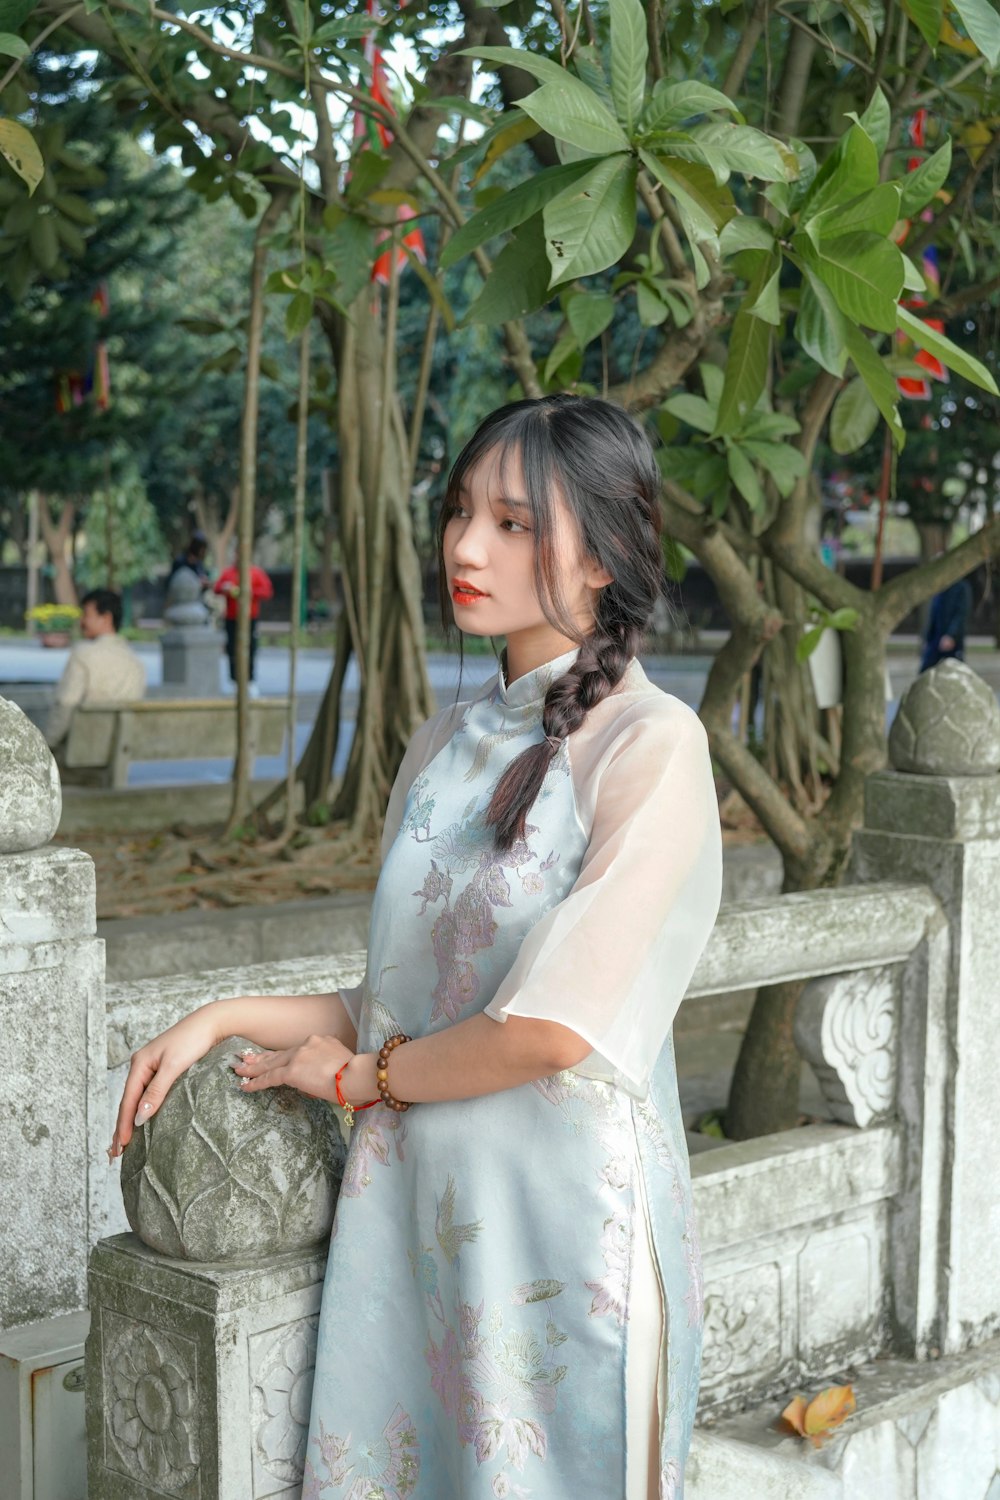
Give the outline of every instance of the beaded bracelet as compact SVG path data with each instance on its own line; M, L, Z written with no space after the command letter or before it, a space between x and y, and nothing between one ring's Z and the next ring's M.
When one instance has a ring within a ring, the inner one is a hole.
M382 1102L391 1109L401 1113L412 1107L409 1102L397 1100L390 1091L388 1081L388 1062L391 1052L401 1045L412 1040L410 1036L399 1033L387 1039L378 1053L377 1066L377 1085Z
M343 1097L341 1079L348 1065L347 1063L335 1076L335 1080L337 1103L344 1111L346 1127L348 1131L353 1127L355 1113L359 1110L364 1110L372 1107L381 1101L377 1099L361 1105L353 1106Z

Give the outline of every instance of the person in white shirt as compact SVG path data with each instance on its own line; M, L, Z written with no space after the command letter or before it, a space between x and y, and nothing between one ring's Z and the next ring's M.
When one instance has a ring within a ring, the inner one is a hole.
M122 602L119 593L99 587L82 598L80 627L84 640L73 647L56 690L54 702L49 712L45 731L48 744L53 748L62 743L68 735L74 713L77 707L136 701L144 697L146 685L145 670L139 657L118 633L122 617Z

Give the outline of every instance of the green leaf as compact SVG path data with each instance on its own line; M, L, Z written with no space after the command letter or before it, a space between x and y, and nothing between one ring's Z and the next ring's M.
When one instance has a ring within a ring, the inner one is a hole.
M717 232L736 212L731 192L717 185L710 169L674 158L661 159L644 150L639 150L642 162L674 197L689 239L694 245L703 240L716 244Z
M596 94L569 74L563 74L559 81L548 82L533 93L519 100L519 107L544 130L554 137L592 155L603 155L627 149L629 142L620 125Z
M604 270L621 259L634 239L636 220L636 162L630 154L618 153L598 163L580 180L548 202L543 210L546 250L552 269L551 286Z
M520 227L498 257L479 295L466 314L464 321L492 325L521 317L543 305L549 299L549 268L541 215L536 215Z
M550 383L556 373L569 356L579 352L579 346L574 335L570 333L562 336L556 343L550 353L544 369L543 378L546 385Z
M455 332L456 322L454 312L439 280L426 265L420 256L405 241L401 241L401 247L412 269L426 289L440 316L448 333Z
M837 147L819 169L812 187L802 204L800 222L802 226L815 214L841 203L845 203L879 185L879 154L873 141L860 125L855 124L845 133Z
M0 30L14 33L19 32L25 21L36 7L38 0L0 0Z
M354 215L349 215L342 219L331 239L326 255L326 261L336 274L338 299L344 307L348 307L369 283L375 256L375 232L373 227Z
M752 437L765 439L769 442L796 435L801 429L797 420L786 412L767 411L758 407L751 411L743 425L741 441Z
M858 122L861 127L873 142L880 157L884 154L888 146L891 127L891 111L885 96L880 87L876 87L873 95Z
M936 55L941 31L943 11L943 0L903 0L903 10L917 26L924 40Z
M994 395L1000 394L994 377L984 364L955 344L943 334L936 331L903 306L897 308L899 329L921 348L938 358L951 370Z
M970 37L987 60L991 68L995 68L1000 57L1000 17L989 0L952 0L952 4L960 17Z
M849 354L858 373L864 381L876 405L889 426L895 445L901 449L905 440L905 434L898 413L898 391L895 380L876 351L862 332L851 324L845 324L845 339Z
M727 462L729 474L735 486L753 511L761 510L765 503L764 491L759 477L750 459L738 444L732 443L727 450Z
M456 231L441 254L440 267L446 269L478 247L501 234L514 229L541 209L552 196L580 178L590 169L590 162L578 162L546 168L534 174L512 189L506 192L475 214Z
M843 0L845 10L854 22L859 33L863 39L869 53L874 55L878 39L873 11L872 7L868 0Z
M855 629L860 619L859 611L851 607L841 607L826 617L825 623L827 627L841 631Z
M717 160L729 170L766 181L786 181L789 176L789 167L774 141L762 132L749 126L719 121L693 126L690 135L711 165Z
M833 405L830 420L830 443L835 453L843 455L853 453L865 445L875 431L880 418L880 413L864 381L860 376L856 376L840 391Z
M869 232L888 238L900 217L900 184L884 183L843 204L828 208L810 218L805 229L816 243L824 234L833 237L853 232Z
M33 194L44 176L45 166L37 145L25 127L10 119L0 119L0 154L28 187L29 195Z
M774 229L763 219L745 215L737 215L724 226L719 236L720 251L725 255L731 255L750 249L772 250L774 245Z
M22 59L30 55L30 46L20 37L10 32L0 32L0 53L13 58Z
M902 289L904 277L901 254L897 246L875 234L853 233L829 239L823 238L814 246L809 236L799 233L792 242L807 266L815 272L831 291L838 305L848 318L882 332L893 332L896 326L896 304Z
M197 336L214 336L228 331L225 324L221 320L208 318L191 317L176 319L176 325Z
M609 326L614 316L615 300L611 295L600 293L580 293L570 298L566 310L569 323L579 347L583 349Z
M781 260L780 255L772 258L774 269L748 310L751 315L773 326L779 326L782 320L780 306L780 290Z
M916 292L922 297L926 296L928 289L927 283L923 273L904 252L902 256L904 271L904 291Z
M788 497L799 478L806 472L806 462L799 450L787 444L764 441L741 437L741 447L770 474L782 496Z
M799 310L795 326L795 337L806 353L824 369L838 377L842 375L847 356L844 334L844 319L831 294L821 281L806 270L804 275Z
M310 293L299 291L292 296L286 309L285 322L286 337L291 339L301 334L308 325L312 317L314 305L314 296Z
M611 88L616 113L621 123L630 134L642 111L645 93L648 50L645 13L641 0L609 0L611 52Z
M707 399L712 406L718 408L724 386L724 368L707 360L702 360L697 367Z
M640 278L636 283L637 310L640 322L643 327L653 327L661 325L671 314L670 305L660 294L656 286Z
M731 331L723 391L719 404L715 431L716 435L736 432L741 428L746 416L756 404L765 386L769 359L771 334L768 324L750 314L749 306L763 288L763 277L757 276L734 320Z
M900 213L903 218L911 218L918 214L935 196L946 180L951 167L952 145L950 137L936 152L903 178L899 185L901 189Z
M716 419L716 410L703 398L690 393L681 393L667 399L662 404L664 409L698 431L708 435L712 433Z
M812 627L804 632L796 643L795 656L797 662L802 665L813 653L817 647L826 627L822 624Z
M715 89L695 81L673 83L662 80L655 87L644 112L641 123L643 130L653 133L669 129L699 115L713 111L724 111L742 121L743 117L736 106L726 95Z
M490 47L463 48L457 55L469 56L478 60L495 63L499 67L514 67L525 71L542 83L553 81L561 81L569 76L564 69L541 54L503 46L499 47Z

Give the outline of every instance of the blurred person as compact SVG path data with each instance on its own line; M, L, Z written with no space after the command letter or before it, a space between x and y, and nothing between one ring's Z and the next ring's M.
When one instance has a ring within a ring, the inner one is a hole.
M972 588L967 578L958 580L934 596L930 609L924 639L920 669L921 673L946 659L964 660L966 630L973 606Z
M174 559L166 579L167 587L175 573L182 568L187 568L198 576L203 591L210 586L211 580L205 561L208 549L208 539L202 531L196 529L192 534L185 551Z
M229 665L230 680L235 684L237 679L236 653L238 609L240 581L238 564L233 563L222 572L214 585L213 592L225 598L225 609L226 653ZM252 692L255 687L255 667L258 639L257 622L262 601L272 599L274 592L272 583L266 572L254 564L250 569L250 644L248 678Z
M54 748L66 740L76 708L138 701L144 697L146 686L145 669L138 655L119 634L122 618L122 600L120 594L107 588L97 588L87 593L81 601L80 631L85 639L73 646L55 693L55 699L48 716L45 733L49 745Z

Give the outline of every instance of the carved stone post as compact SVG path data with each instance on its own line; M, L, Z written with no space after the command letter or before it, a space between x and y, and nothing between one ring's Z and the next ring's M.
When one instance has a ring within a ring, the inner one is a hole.
M15 705L0 697L0 1035L3 1047L0 1120L0 1171L3 1226L0 1235L0 1331L85 1308L87 1251L103 1228L107 1177L103 1152L107 1113L103 943L96 939L95 867L83 852L49 845L61 813L61 791L56 765L41 734Z
M997 1187L1000 1176L1000 1117L996 1111L1000 1073L1000 737L1000 708L990 688L966 665L949 660L920 677L905 693L888 741L892 769L868 778L864 829L855 840L854 873L860 880L922 882L932 887L947 916L950 933L942 1006L928 1013L928 985L904 987L900 1028L900 1110L907 1125L905 1190L897 1227L898 1295L897 1320L909 1332L916 1352L956 1351L981 1342L1000 1328L1000 1280L994 1270L1000 1233Z
M233 1039L198 1062L175 1084L155 1117L137 1132L122 1158L122 1192L133 1233L105 1239L93 1252L90 1275L92 1325L87 1350L88 1497L98 1500L298 1500L301 1488L322 1280L329 1232L345 1154L336 1118L327 1106L288 1089L243 1095L230 1066L240 1041Z
M104 1228L107 1171L103 1151L107 1112L103 942L97 941L94 867L85 853L49 844L61 816L61 788L55 763L41 733L15 705L0 697L0 1161L0 1494L7 1500L80 1495L84 1447L81 1355L86 1328L86 1266L89 1247Z

